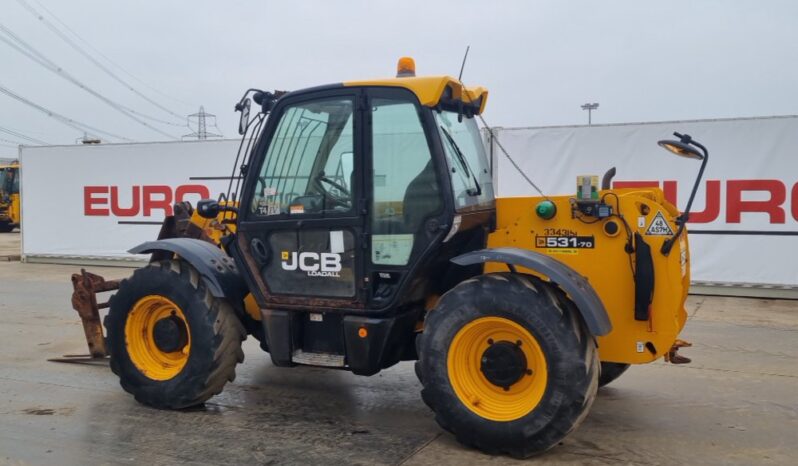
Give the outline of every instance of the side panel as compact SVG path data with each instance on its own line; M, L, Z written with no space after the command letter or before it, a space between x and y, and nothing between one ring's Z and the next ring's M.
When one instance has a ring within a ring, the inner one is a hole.
M355 243L356 233L353 229L343 228L335 230L319 228L294 231L288 230L278 230L271 232L263 243L268 255L273 258L261 270L261 274L272 293L302 296L309 294L320 297L341 298L350 298L356 295L356 264Z
M488 246L492 248L511 247L526 249L550 256L567 265L586 278L603 303L610 317L613 331L598 338L599 352L602 361L629 363L646 363L658 358L668 351L684 325L686 318L684 305L689 285L689 256L686 233L668 257L659 252L662 244L668 237L657 216L664 218L671 230L675 231L675 217L678 211L665 200L661 190L627 190L601 191L600 196L628 223L628 230L619 216L598 220L592 217L573 217L568 196L551 197L557 208L557 214L550 220L544 220L535 215L535 207L542 198L502 198L497 201L497 230L489 236ZM648 318L644 320L635 320L635 255L626 253L627 238L635 232L639 233L650 247L654 272L654 291ZM503 264L491 263L486 265L485 272L506 271L507 267ZM519 267L519 272L536 273ZM616 229L606 225L614 221Z

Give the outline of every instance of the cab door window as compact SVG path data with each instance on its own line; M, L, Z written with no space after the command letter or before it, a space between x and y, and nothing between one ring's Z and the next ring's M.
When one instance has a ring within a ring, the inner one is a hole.
M415 245L420 239L425 221L443 209L440 190L427 138L424 132L417 105L407 100L390 98L372 98L372 142L373 192L371 226L371 260L373 264L402 266L408 263Z
M282 113L277 128L268 148L258 179L251 205L252 213L258 216L300 216L316 214L325 215L350 212L353 204L352 174L353 170L352 156L354 146L353 123L353 103L351 98L333 98L289 105Z

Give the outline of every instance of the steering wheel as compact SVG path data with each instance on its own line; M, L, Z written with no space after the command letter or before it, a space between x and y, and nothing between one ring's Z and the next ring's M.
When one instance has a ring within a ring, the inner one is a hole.
M316 178L318 184L324 192L324 195L329 198L335 203L339 205L347 208L351 207L351 194L349 190L339 183L329 178L322 172ZM334 194L329 190L324 188L324 183L338 190L342 195Z

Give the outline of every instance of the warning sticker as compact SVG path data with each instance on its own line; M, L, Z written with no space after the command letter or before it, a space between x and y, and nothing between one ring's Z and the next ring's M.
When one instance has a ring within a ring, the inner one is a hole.
M664 217L661 211L659 211L654 218L646 231L645 235L656 236L672 236L674 233L670 226Z
M280 204L277 202L271 202L264 199L258 200L257 209L258 214L267 216L278 215L280 214Z

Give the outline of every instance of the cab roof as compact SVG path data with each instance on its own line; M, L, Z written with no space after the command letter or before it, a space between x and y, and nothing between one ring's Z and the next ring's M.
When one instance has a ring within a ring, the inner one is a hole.
M469 87L464 86L458 79L447 75L433 76L382 78L368 80L344 81L343 86L381 86L406 88L415 94L423 106L434 107L440 105L446 107L462 102L469 112L475 114L480 114L484 111L488 94L488 90L481 86Z

